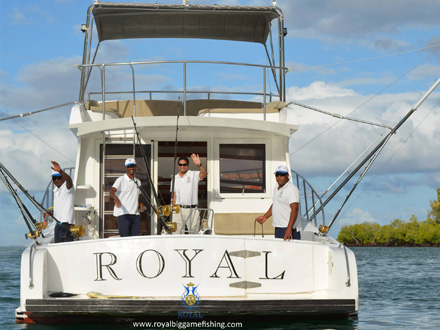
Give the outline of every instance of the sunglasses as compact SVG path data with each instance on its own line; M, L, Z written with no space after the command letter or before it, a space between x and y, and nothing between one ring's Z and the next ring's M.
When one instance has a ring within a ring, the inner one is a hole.
M188 166L188 163L180 163L177 165L182 167L183 166Z
M60 180L63 178L60 176L53 176L52 179L54 181Z
M130 165L128 165L127 168L134 168L137 166L133 164Z
M282 173L279 172L275 173L276 178L277 177L282 176L283 177L287 175L287 173Z

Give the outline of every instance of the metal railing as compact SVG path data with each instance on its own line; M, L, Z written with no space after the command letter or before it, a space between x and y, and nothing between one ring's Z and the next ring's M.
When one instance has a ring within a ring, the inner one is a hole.
M184 115L187 116L187 108L186 103L188 99L188 94L206 94L209 100L212 94L223 95L236 95L261 96L264 110L264 120L266 120L266 105L268 101L271 102L273 97L277 98L281 101L285 101L285 96L283 91L278 90L276 95L267 91L267 70L281 70L283 76L288 69L283 67L233 62L205 61L197 61L193 60L189 61L148 61L120 63L92 64L86 64L77 66L85 75L90 76L93 68L97 67L100 71L101 92L88 92L89 100L91 95L101 95L103 117L103 121L105 118L105 101L107 95L122 94L131 94L133 102L133 116L137 115L135 106L136 94L148 94L151 101L153 98L153 94L181 94L183 98L183 103ZM255 68L261 70L263 84L261 92L241 91L237 92L225 91L199 90L196 91L188 89L187 84L188 80L187 67L190 64L200 64L221 65L247 67ZM161 64L181 64L183 72L182 82L184 87L179 90L159 91L161 90L136 90L136 79L135 66L148 65L158 65ZM132 91L106 91L106 68L111 67L116 67L118 66L128 66L131 68L132 82ZM86 85L81 86L81 95L85 95ZM282 77L274 77L274 82ZM279 83L274 85L279 86ZM86 79L88 82L90 79ZM84 100L79 101L84 102Z
M182 230L182 235L183 233L192 234L212 234L214 214L214 210L209 208L192 208L187 218L184 222ZM198 222L200 226L199 232L195 232L190 230L190 228L193 228L195 222Z
M318 226L317 221L318 215L322 220L322 225L325 226L325 217L323 203L320 196L306 179L295 171L291 170L292 180L295 180L297 186L300 191L300 195L299 212L302 216L302 217L308 221L314 221L315 226ZM317 209L320 209L320 211L316 212Z

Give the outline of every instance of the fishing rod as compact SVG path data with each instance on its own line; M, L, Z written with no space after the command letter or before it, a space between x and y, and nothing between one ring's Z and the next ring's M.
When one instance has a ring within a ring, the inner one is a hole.
M159 220L166 231L167 233L171 234L171 232L175 232L177 228L177 224L174 222L166 221L163 216L169 216L171 212L171 208L167 205L163 207L158 208L154 206L151 202L151 198L148 197L148 195L142 186L138 185L138 184L135 179L134 181L135 183L141 192L141 193L146 200L152 210L154 210L157 215Z
M6 168L0 161L0 169L6 173L7 175L14 183L25 195L34 205L40 212L44 212L50 215L50 217L58 223L62 222L55 218L51 212L44 207L38 202L36 201L34 197L29 194L28 192L18 181Z
M0 164L0 176L2 180L7 187L11 194L14 198L21 212L30 231L27 237L34 239L40 236L44 237L42 230L46 229L48 223L45 221L39 223L33 218L31 214L18 195L6 177L9 177L14 183L25 195L34 205L40 212L44 212L54 220L58 224L62 223L52 213L35 200L27 191L9 171L5 167L1 162ZM84 227L80 225L70 225L69 230L72 236L76 239L76 238L84 235ZM31 223L35 227L35 231L31 227Z
M175 142L174 151L174 158L173 162L175 171L174 169L173 173L176 172L177 168L176 167L177 151L178 139L179 121L180 115L180 102L179 103L179 105L177 107L177 113L176 132ZM174 196L175 184L175 178L173 174L172 183L171 198L170 205L175 204ZM173 214L171 211L170 217L170 221L172 221ZM179 98L179 102L180 101L180 96Z
M169 205L160 205L161 204L152 179L151 175L151 171L140 137L133 116L132 119L134 128L141 151L142 157L144 161L146 167L147 177L157 206L154 206L144 189L135 182L144 197L152 210L158 215L159 220L164 228L168 233L176 231L176 224L165 220L164 217L169 216L174 211L179 212L181 208L177 207L172 207ZM161 195L160 198L164 204L165 203Z
M0 178L3 182L13 197L23 217L25 223L29 230L29 234L25 236L36 240L40 235L40 234L44 237L41 232L43 225L39 226L27 208L21 200L18 195L16 190L12 186L8 180L4 172L0 168Z
M396 133L396 132L407 120L419 107L426 99L440 84L440 77L424 95L411 109L382 140L361 162L335 190L319 207L313 214L311 218L315 217L328 203L348 182L370 159L370 163L365 169L352 189L349 194L344 201L336 214L332 220L329 225L322 229L322 232L326 234L330 229L346 202L365 175L367 171L371 168L372 163L376 160L379 154L390 139L392 135Z
M142 158L143 158L146 168L147 177L150 185L152 189L153 195L157 205L161 204L152 179L151 175L151 171L145 151L139 135L135 121L133 116L131 116L135 132L137 137L138 143L140 146ZM162 195L161 197L163 204L164 202Z

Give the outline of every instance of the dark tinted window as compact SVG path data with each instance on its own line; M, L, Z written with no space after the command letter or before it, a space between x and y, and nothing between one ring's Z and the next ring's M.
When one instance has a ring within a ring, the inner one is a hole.
M265 144L220 144L220 193L266 193L265 167Z

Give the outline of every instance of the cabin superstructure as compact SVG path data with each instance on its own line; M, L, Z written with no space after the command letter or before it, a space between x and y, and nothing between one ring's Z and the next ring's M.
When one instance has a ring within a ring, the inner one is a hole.
M177 156L189 156L192 152L200 154L210 173L199 189L200 207L213 210L213 228L215 234L252 235L255 217L268 209L271 203L272 190L275 183L272 173L277 165L282 164L289 166L288 145L289 136L299 128L292 117L289 122L285 100L284 29L282 12L276 7L209 6L197 5L120 4L98 3L89 7L87 23L83 28L85 35L83 64L79 68L81 72L80 102L72 109L70 128L77 134L79 141L76 180L77 190L76 205L93 205L100 220L91 229L94 238L117 235L116 221L111 214L113 205L108 193L115 178L123 173L122 160L129 156L136 156L143 164L139 148L144 148L151 163L141 168L138 174L142 180L148 170L164 204L170 203L170 178L176 171L171 155L177 145ZM182 38L223 40L261 44L262 54L266 56L270 65L212 61L144 61L121 63L94 63L97 54L90 53L105 41L138 38ZM256 90L216 90L210 86L203 90L190 86L192 72L209 68L203 73L208 76L232 67L234 71L243 68L250 70L250 75L258 79ZM144 71L154 67L168 65L180 68L177 80L182 83L178 89L158 90L143 89L138 82ZM132 81L119 91L113 87L111 71L127 68ZM152 213L143 221L143 234L156 234L158 230L157 216ZM98 40L96 47L92 47L93 27L97 30ZM91 90L89 85L95 76L99 90ZM134 122L142 140L140 146L135 137ZM274 33L279 50L274 51L272 29ZM267 233L272 232L270 220L264 228ZM269 81L275 88L275 92L268 90ZM78 214L87 210L77 207Z

